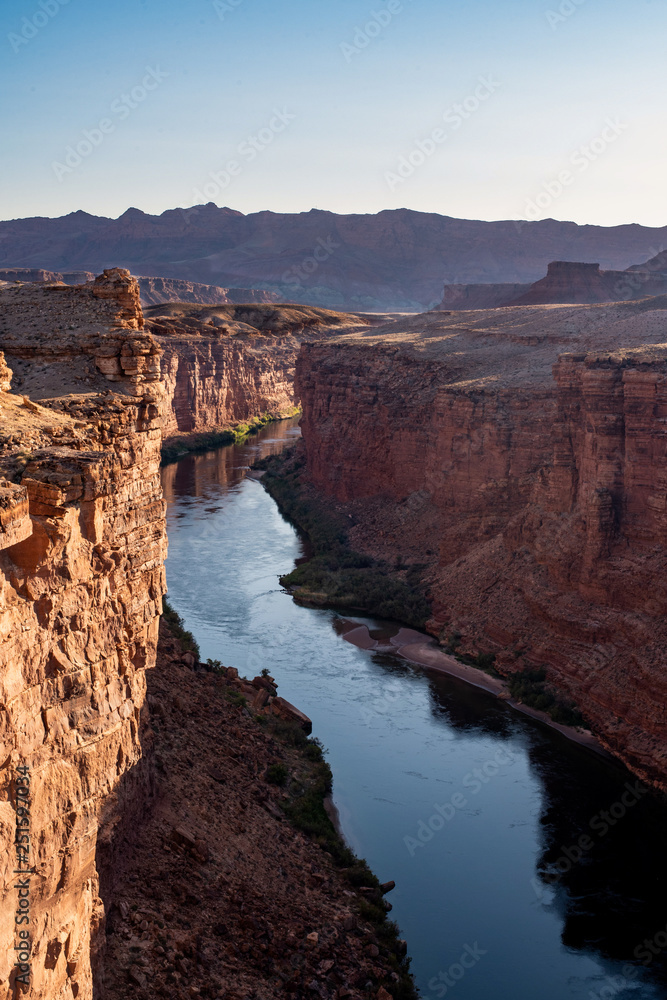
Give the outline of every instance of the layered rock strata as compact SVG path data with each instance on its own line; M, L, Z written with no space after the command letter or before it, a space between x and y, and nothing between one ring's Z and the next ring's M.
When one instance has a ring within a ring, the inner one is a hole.
M350 517L352 547L389 559L428 564L425 574L433 605L432 632L445 638L460 632L465 650L495 652L501 670L512 671L527 665L547 665L549 678L576 701L602 740L640 775L667 788L667 682L664 569L667 550L667 432L667 351L664 334L667 309L642 304L574 309L558 306L450 316L435 314L367 336L348 337L334 343L304 345L297 367L297 390L303 405L302 427L310 482Z
M220 306L201 308L178 305L159 306L147 311L147 323L162 351L161 371L166 390L163 427L165 439L230 427L258 416L269 415L275 418L292 414L295 410L294 381L295 364L301 342L329 337L342 331L369 327L369 318L295 306Z
M14 849L17 766L28 768L31 824L30 930L32 937L30 995L36 998L90 998L93 994L93 969L104 920L99 881L112 861L111 841L140 814L149 783L138 732L145 699L145 670L154 665L164 583L165 513L159 478L161 395L157 345L141 328L137 289L126 273L110 272L87 290L71 289L49 300L58 304L50 318L30 299L12 292L2 300L3 342L21 363L56 365L63 356L73 368L91 355L107 369L105 392L61 396L36 403L26 396L8 393L7 367L0 363L0 600L0 866L0 997L14 996L13 952L18 892ZM78 357L76 336L67 318L79 326ZM43 337L46 324L51 323L51 337Z

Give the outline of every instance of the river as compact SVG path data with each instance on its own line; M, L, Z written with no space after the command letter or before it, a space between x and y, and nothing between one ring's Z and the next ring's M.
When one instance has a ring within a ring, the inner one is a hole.
M247 443L185 458L162 471L168 509L169 556L167 566L169 598L199 642L203 658L219 659L251 677L266 666L279 683L279 693L313 718L313 734L324 742L334 774L334 796L346 840L383 881L394 879L398 885L388 898L413 959L412 970L424 998L467 1000L559 1000L619 997L646 1000L667 997L667 862L664 849L667 809L663 803L635 789L635 779L626 771L512 710L494 697L453 679L417 668L390 654L365 652L344 640L336 612L298 607L277 582L303 555L303 543L258 482L245 476L250 465L260 456L280 450L299 434L296 419L271 425ZM390 634L392 626L353 615L379 633Z

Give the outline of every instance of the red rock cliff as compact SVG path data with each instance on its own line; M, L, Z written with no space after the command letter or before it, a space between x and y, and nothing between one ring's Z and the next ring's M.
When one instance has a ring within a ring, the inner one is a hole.
M140 813L150 777L142 766L139 728L145 696L145 670L154 664L164 582L165 514L159 478L161 386L155 364L159 351L150 337L139 330L136 289L122 272L85 291L72 288L67 328L47 340L40 359L37 327L48 318L29 301L36 290L7 289L3 303L4 339L12 347L27 382L33 369L64 367L70 375L94 356L115 364L105 391L63 395L37 405L26 396L9 393L9 371L0 355L0 747L0 998L13 996L13 952L18 901L14 850L17 765L27 766L30 774L31 866L32 998L90 998L93 994L93 972L104 914L99 882L108 874L113 836ZM82 332L78 358L73 325Z
M576 700L601 738L638 773L667 787L667 698L665 554L667 550L667 349L663 346L666 311L630 306L517 310L504 314L469 314L461 318L425 317L371 338L349 337L335 343L304 345L297 367L297 390L304 406L302 424L311 481L353 516L353 546L381 555L428 563L434 633L460 631L470 649L495 651L502 669L512 670L527 664L545 664L553 681Z

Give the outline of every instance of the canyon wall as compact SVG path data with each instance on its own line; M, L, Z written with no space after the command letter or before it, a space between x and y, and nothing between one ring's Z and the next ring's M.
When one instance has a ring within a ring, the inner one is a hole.
M231 303L265 303L281 301L281 296L274 292L245 288L226 288L182 280L142 276L137 278L140 291L142 305L147 306L164 303L185 302L208 304ZM39 268L0 268L0 282L53 283L63 283L69 285L77 285L94 281L96 276L87 271L62 272L50 271Z
M202 337L198 338L180 337L161 338L155 338L163 349L162 370L165 387L164 419L163 428L165 438L227 427L266 413L276 417L290 413L294 408L294 372L299 343L292 338L276 343L259 340L256 346L235 338Z
M16 939L15 915L19 902L14 844L18 765L29 768L31 847L30 903L32 947L30 997L90 999L104 916L99 887L113 860L111 845L139 816L150 784L139 736L145 693L145 670L154 665L164 583L165 513L159 478L161 390L158 346L143 330L136 285L126 272L111 271L86 290L51 291L25 288L3 293L1 340L29 381L28 369L44 369L45 392L51 368L64 368L52 381L57 386L94 358L104 390L61 394L37 404L26 395L11 394L8 364L0 363L0 687L0 866L0 998L14 996L13 946ZM32 295L52 294L53 316L35 306ZM51 337L44 337L39 324L51 323Z
M430 631L444 638L459 632L465 652L495 652L503 672L544 664L553 683L576 701L604 743L643 777L667 788L667 697L665 552L667 544L667 349L664 345L666 309L626 306L528 308L447 318L437 313L375 336L348 337L334 343L304 345L297 367L297 390L303 405L302 426L310 481L350 518L352 547L388 559L423 565L433 609Z
M147 310L147 324L162 352L161 372L165 388L163 428L165 438L225 429L258 416L269 415L276 418L293 414L295 408L294 383L295 363L303 339L319 340L349 330L369 327L371 319L300 306L258 304L202 306L178 304L165 304Z

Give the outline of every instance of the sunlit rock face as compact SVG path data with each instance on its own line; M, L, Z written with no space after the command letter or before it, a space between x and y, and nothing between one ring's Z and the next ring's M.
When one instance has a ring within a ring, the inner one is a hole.
M13 996L13 951L18 893L13 873L17 766L27 766L30 777L32 982L30 996L42 998L90 998L93 994L93 973L104 915L98 887L117 843L140 812L151 782L138 735L145 697L145 672L155 661L166 552L165 514L159 479L162 389L157 344L144 332L137 285L126 271L112 270L91 284L77 288L22 286L0 292L1 342L20 374L21 389L11 394L6 361L0 360L0 892L0 997ZM38 386L39 405L19 391ZM53 395L67 382L80 391Z

